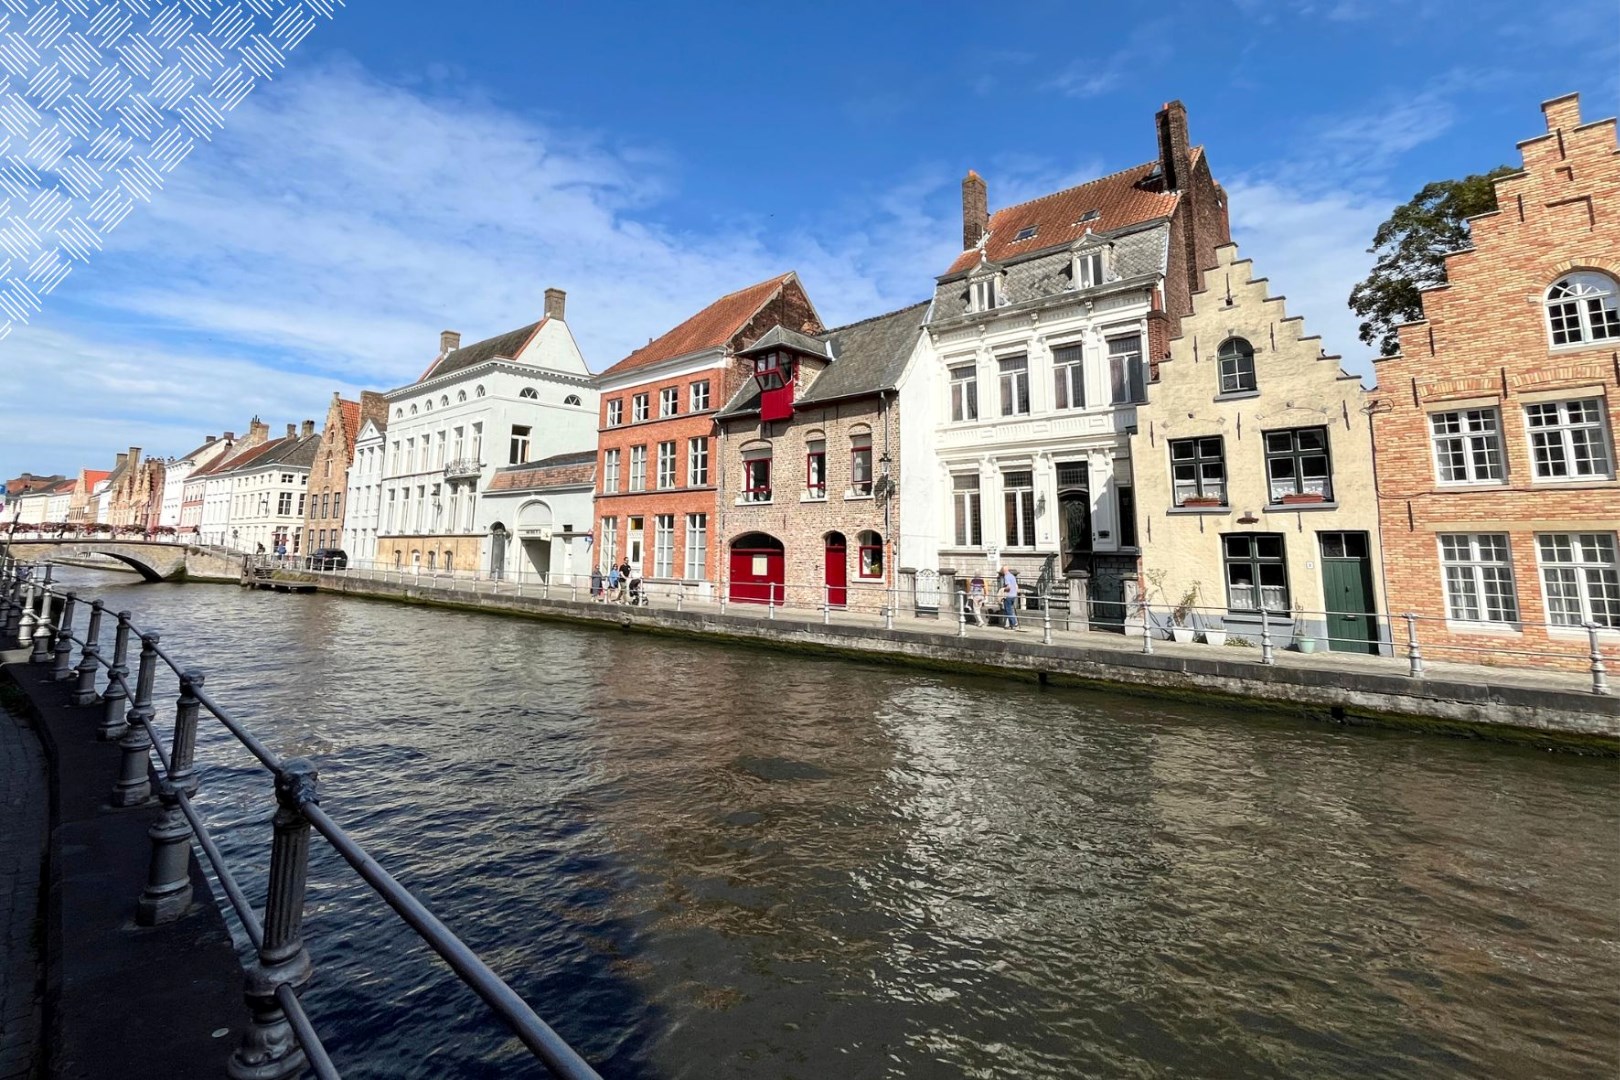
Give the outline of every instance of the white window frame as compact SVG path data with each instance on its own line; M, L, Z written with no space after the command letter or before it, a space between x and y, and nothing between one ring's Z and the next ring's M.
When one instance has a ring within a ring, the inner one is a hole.
M682 576L688 581L703 581L709 559L709 514L686 514L686 562L682 564Z
M699 380L692 383L690 387L690 412L696 412L704 411L710 408L710 385L708 380Z
M612 427L621 426L623 421L623 398L614 398L607 401L606 410L606 427Z
M666 579L674 577L674 514L657 514L655 518L655 531L653 577Z
M1505 533L1441 533L1436 536L1442 590L1448 623L1480 627L1516 628L1521 624L1510 537Z
M1501 411L1497 405L1436 410L1429 413L1426 421L1436 484L1449 487L1480 485L1498 485L1507 482L1506 461L1502 436ZM1459 442L1464 464L1464 476L1459 479L1447 479L1442 464L1441 441ZM1437 432L1436 425L1442 417L1458 417L1457 432ZM1480 475L1477 457L1482 452L1493 465L1497 475ZM1486 416L1490 421L1489 428L1480 425Z
M627 491L634 492L646 491L646 469L647 447L643 445L630 446L630 464Z
M1001 473L1003 532L1006 548L1023 550L1037 547L1038 526L1035 520L1034 503L1035 494L1033 470L1029 467L1008 468ZM1030 479L1028 486L1009 484L1008 478L1016 475L1028 475ZM1008 511L1009 499L1013 504L1011 516Z
M700 487L708 485L709 459L709 450L708 439L705 435L688 439L688 466L687 487Z
M672 417L678 414L679 400L679 386L671 386L660 389L660 407L659 414L660 418Z
M616 494L619 489L621 462L621 450L617 448L604 450L603 480L603 494Z
M969 361L948 366L947 371L950 399L950 414L953 422L972 422L979 419L977 387L977 362Z
M1000 291L998 282L999 274L990 274L970 280L970 312L987 312L995 310L1000 304Z
M1064 410L1086 408L1084 349L1080 341L1072 341L1051 346L1053 371L1054 409Z
M1092 249L1076 253L1074 260L1073 274L1074 288L1079 289L1087 289L1103 284L1107 278L1103 249Z
M676 487L677 472L676 443L673 439L658 443L655 481L657 490L667 490Z
M600 564L604 569L616 565L617 547L617 518L613 516L601 518L600 557Z
M1523 410L1532 476L1537 482L1552 483L1584 482L1614 479L1613 452L1607 421L1606 398L1599 396L1525 404ZM1591 454L1589 472L1576 472L1572 468L1577 462L1582 437L1590 438L1585 447ZM1543 471L1543 464L1553 464L1555 452L1566 471L1561 475ZM1591 417L1572 421L1570 413L1571 406L1578 406L1583 414L1590 411ZM1540 425L1534 423L1532 418L1546 414L1551 409L1552 423Z
M1555 628L1580 629L1590 622L1605 630L1620 630L1620 539L1613 531L1595 530L1587 532L1536 533L1536 550L1547 622ZM1558 587L1560 608L1573 598L1577 618L1570 620L1568 610L1555 610L1554 576L1562 580ZM1549 558L1549 546L1565 540L1570 552L1569 560ZM1601 600L1601 612L1593 604Z
M632 422L644 422L650 418L650 397L648 393L644 392L633 395L632 400Z
M951 482L953 513L952 524L954 545L959 548L978 549L983 548L982 480L977 472L952 473ZM960 484L971 480L973 487L967 488Z
M1015 353L996 357L1000 416L1005 418L1031 415L1032 405L1030 392L1028 355L1024 353Z
M1543 296L1544 320L1550 349L1580 348L1620 339L1620 287L1609 275L1591 271L1578 271L1561 277L1549 287ZM1567 284L1573 287L1572 295L1553 297L1553 291ZM1563 326L1554 326L1555 308L1567 309L1557 313ZM1562 334L1568 335L1572 331L1577 335L1561 342L1556 339Z

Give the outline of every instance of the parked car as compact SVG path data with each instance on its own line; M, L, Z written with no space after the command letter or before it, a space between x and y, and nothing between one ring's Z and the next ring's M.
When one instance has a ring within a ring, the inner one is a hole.
M306 557L305 565L308 569L319 570L342 570L347 568L348 560L346 552L342 549L328 548L321 548L312 552Z

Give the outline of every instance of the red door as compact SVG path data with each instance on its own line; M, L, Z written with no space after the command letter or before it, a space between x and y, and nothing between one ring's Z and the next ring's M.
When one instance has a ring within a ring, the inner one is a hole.
M843 534L834 532L827 535L825 545L825 581L828 605L835 607L844 607L847 602L847 545Z
M730 555L729 598L732 602L764 604L771 600L780 605L785 599L783 585L785 580L784 549L780 541L764 533L749 533L732 542Z

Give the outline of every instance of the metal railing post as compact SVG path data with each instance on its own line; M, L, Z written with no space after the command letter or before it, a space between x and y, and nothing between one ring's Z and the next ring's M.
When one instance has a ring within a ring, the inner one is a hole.
M894 588L885 590L885 606L884 611L885 629L891 632L894 628L894 615L896 598Z
M79 706L93 704L97 699L95 687L99 653L98 641L104 609L104 602L97 598L91 605L91 610L77 671L77 683L71 695L72 704Z
M682 612L684 589L677 587L675 594L675 609L677 613Z
M137 925L153 926L174 921L188 909L192 901L190 827L180 807L180 794L195 795L198 786L194 760L199 702L192 691L204 678L200 674L188 672L181 679L168 773L159 785L159 797L164 810L147 832L153 844L147 883L137 903Z
M72 641L71 632L77 599L73 593L69 592L64 595L62 615L56 633L54 663L52 676L55 681L65 681L76 677L72 662Z
M1274 649L1268 616L1262 603L1260 612L1261 622L1261 663L1268 665L1275 665Z
M317 773L312 763L300 758L285 761L276 779L277 810L273 820L273 836L262 939L255 962L249 966L244 996L253 1019L225 1069L231 1080L289 1080L302 1074L308 1060L276 995L282 984L296 990L308 982L314 969L300 934L307 886L310 824L303 810L304 803L318 803Z
M1414 613L1408 612L1403 615L1407 625L1408 650L1409 662L1409 676L1418 677L1424 673L1424 666L1418 639L1417 626L1417 617Z
M577 602L577 598L578 584L576 580L571 583L571 602Z
M21 608L16 629L15 648L27 648L32 646L34 632L37 622L34 612L35 604L34 600L37 587L31 577L25 582L22 595Z
M1052 645L1052 630L1050 616L1049 601L1049 597L1043 593L1041 598L1043 619L1043 644L1048 645Z
M774 620L775 614L775 583L768 583L768 619Z
M721 616L725 615L727 600L728 589L725 581L723 580L719 583L718 592L718 609Z
M1592 677L1592 694L1605 695L1609 693L1606 675L1606 670L1599 642L1599 627L1593 622L1587 622L1586 629L1588 634L1590 654L1590 669Z
M33 664L44 664L52 661L54 630L52 614L52 601L54 591L47 580L39 595L38 614L32 640L32 649L29 660Z
M823 620L824 625L830 624L830 584L824 584L824 595L822 608Z
M149 757L152 743L146 727L155 714L152 698L156 670L158 634L143 634L135 698L128 712L124 731L118 741L121 754L120 772L111 794L111 805L122 807L141 805L151 799L150 766Z
M542 587L543 599L549 600L550 573L542 577Z
M956 594L956 603L958 619L957 637L966 637L966 616L968 597L966 593Z
M128 642L131 630L131 614L128 610L117 612L113 661L109 668L107 686L102 698L104 707L102 720L97 733L100 741L114 741L123 734L125 727L125 710L128 695L124 682L128 677L127 654Z
M1151 611L1151 604L1143 600L1141 607L1143 618L1143 635L1142 654L1147 655L1153 654Z

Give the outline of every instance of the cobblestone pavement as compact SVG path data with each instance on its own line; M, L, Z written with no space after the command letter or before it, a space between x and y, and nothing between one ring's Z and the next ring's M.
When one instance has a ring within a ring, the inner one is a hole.
M0 706L0 826L0 1080L32 1080L37 1074L41 1016L40 976L43 926L40 922L40 877L47 833L46 766L39 741L33 730Z

